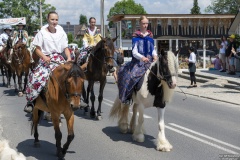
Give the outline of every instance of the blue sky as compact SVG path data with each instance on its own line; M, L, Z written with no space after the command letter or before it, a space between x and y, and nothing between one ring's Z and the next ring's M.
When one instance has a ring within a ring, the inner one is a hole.
M78 24L80 14L86 15L88 17L86 18L95 17L97 20L97 24L100 24L100 0L47 0L44 2L52 5L56 7L56 11L58 12L59 16L59 24L64 24L68 21L72 24ZM193 0L135 0L136 3L140 3L144 8L148 14L189 14L191 9L193 6ZM104 0L105 8L104 15L105 23L109 23L106 21L110 8L119 0ZM211 4L211 0L199 0L198 3L201 10L201 13L204 13L204 9L209 5ZM91 4L89 3L87 2L91 2Z

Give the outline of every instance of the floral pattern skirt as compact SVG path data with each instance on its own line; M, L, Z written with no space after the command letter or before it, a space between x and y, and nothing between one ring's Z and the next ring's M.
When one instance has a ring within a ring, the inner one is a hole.
M58 67L60 63L64 63L65 61L65 60L61 55L57 53L54 53L50 55L49 56L51 60L50 64L46 64L42 59L39 60L39 64L34 68L32 72L30 72L28 79L28 83L26 89L26 98L28 102L31 102L36 99L42 90L45 86L49 78L50 73L57 67Z

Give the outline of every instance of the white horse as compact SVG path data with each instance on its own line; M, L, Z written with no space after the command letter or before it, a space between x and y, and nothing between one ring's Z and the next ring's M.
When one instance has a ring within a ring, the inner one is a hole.
M118 96L116 98L110 113L110 118L118 117L118 125L122 133L127 133L129 127L131 133L133 133L132 137L134 141L140 142L144 142L144 129L143 125L144 119L143 114L144 116L144 109L154 106L158 109L158 123L159 131L158 136L156 142L157 150L162 151L169 151L172 149L172 145L170 144L165 136L165 125L164 121L165 103L170 102L174 92L174 88L176 87L177 79L178 66L177 61L175 56L171 51L166 52L161 52L157 61L153 62L147 71L144 76L143 84L139 90L133 93L133 114L130 123L130 127L128 124L129 105L121 103ZM138 124L136 124L137 116L137 112L139 113Z

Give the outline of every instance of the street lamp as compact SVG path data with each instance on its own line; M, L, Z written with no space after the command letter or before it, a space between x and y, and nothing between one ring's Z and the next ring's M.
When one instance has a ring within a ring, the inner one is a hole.
M104 20L104 0L101 0L100 3L101 3L100 7L101 7L100 11L101 19L101 34L104 38L105 37L105 33Z
M40 24L42 28L42 4L41 0L40 1Z

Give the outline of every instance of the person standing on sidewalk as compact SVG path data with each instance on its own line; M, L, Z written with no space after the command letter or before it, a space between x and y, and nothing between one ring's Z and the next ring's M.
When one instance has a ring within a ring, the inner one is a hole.
M226 57L227 59L226 54L226 50L228 43L225 36L222 36L221 38L221 42L220 46L219 44L216 40L215 43L216 45L219 50L219 57L221 64L222 69L218 70L221 72L226 72Z
M196 70L196 54L194 53L195 49L192 47L189 48L189 52L190 54L189 59L186 59L186 62L188 62L188 64L190 75L190 79L191 83L190 86L186 87L188 88L197 87L195 74Z
M228 56L229 62L229 70L228 74L233 75L237 74L235 72L235 65L234 60L235 62L234 54L232 53L232 49L233 47L236 51L237 46L236 48L235 36L233 33L230 37L229 35L229 40L230 42L226 51L226 56Z

